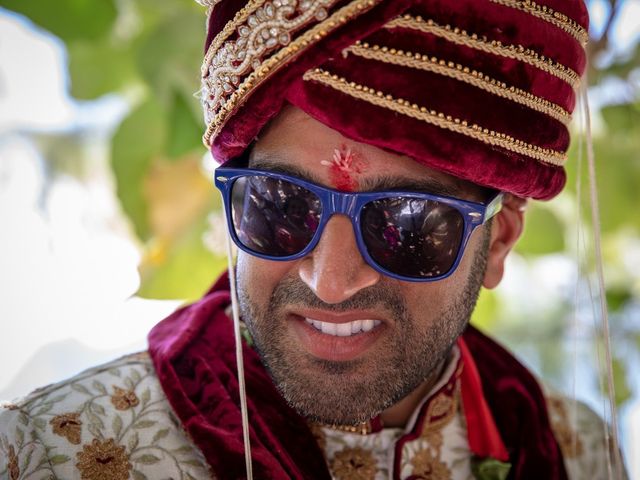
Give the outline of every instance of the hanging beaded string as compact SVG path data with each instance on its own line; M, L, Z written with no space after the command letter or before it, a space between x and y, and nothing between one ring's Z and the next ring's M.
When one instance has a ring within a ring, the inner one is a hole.
M584 123L587 146L587 158L589 178L589 188L590 204L593 228L594 251L600 308L601 324L604 341L605 365L599 360L601 371L606 371L610 422L611 422L611 435L605 424L605 445L607 456L608 475L610 479L623 480L623 474L622 461L618 441L618 433L617 410L615 400L615 388L613 378L613 371L610 338L610 330L604 281L603 263L601 247L601 229L599 207L597 192L595 162L591 126L590 111L588 103L587 87L588 83L585 76L580 92L584 114Z
M248 415L245 384L244 365L242 351L242 341L236 284L235 273L233 261L233 254L232 241L229 231L226 236L228 264L228 273L229 277L235 341L239 392L241 412L244 448L245 454L245 463L247 476L247 480L253 480ZM225 221L225 226L230 224ZM226 211L224 210L226 217Z

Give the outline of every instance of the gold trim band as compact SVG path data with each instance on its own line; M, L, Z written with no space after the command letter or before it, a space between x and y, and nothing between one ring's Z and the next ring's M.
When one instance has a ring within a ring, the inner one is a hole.
M467 121L452 117L443 113L435 111L400 98L396 98L383 92L353 82L322 69L316 68L305 73L303 78L307 81L312 80L351 96L369 103L466 136L490 145L497 146L516 153L530 157L545 163L560 166L566 162L567 156L562 152L544 148L524 142L509 135L484 128L476 124L469 125Z
M449 77L459 81L464 82L491 93L528 107L533 110L546 114L566 125L571 122L571 114L558 105L523 90L491 78L481 72L454 63L428 56L378 45L371 46L367 43L358 42L345 51L364 58L426 71Z
M205 146L209 147L211 137L218 134L230 115L239 105L243 99L283 65L291 60L304 48L320 40L333 30L345 24L354 17L363 13L383 0L353 0L336 11L328 17L303 33L284 47L276 51L273 55L254 67L253 71L242 80L213 116L207 127L203 140Z
M405 15L388 22L384 27L389 29L398 28L407 28L434 35L460 45L492 54L521 61L553 75L569 84L573 89L577 89L580 84L580 77L575 71L550 59L520 45L503 45L500 41L488 40L475 34L469 34L465 31L458 28L452 28L448 25L444 26L438 25L432 19L424 20L420 17Z
M549 7L538 4L531 0L490 0L491 2L508 7L523 11L531 15L541 19L559 28L573 36L579 42L583 48L587 45L589 38L587 30L564 14L553 10Z

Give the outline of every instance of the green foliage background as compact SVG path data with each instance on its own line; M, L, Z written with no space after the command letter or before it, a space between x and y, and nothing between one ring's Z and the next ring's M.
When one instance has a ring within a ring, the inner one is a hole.
M226 266L225 259L204 246L202 236L210 227L209 214L220 208L219 199L201 167L204 150L200 139L204 128L200 107L193 93L199 88L199 73L205 29L205 10L191 0L58 0L54 1L0 0L0 6L27 16L32 22L59 37L67 45L71 95L78 100L93 100L107 94L119 94L128 101L131 110L114 133L111 142L110 166L115 179L119 201L145 254L140 265L141 285L139 295L151 298L197 298ZM594 140L597 165L609 305L615 345L614 367L619 404L629 399L635 387L629 384L630 359L640 351L640 272L630 272L625 265L625 246L640 238L640 101L633 75L639 71L640 47L623 56L610 55L609 28L615 23L621 2L610 1L611 12L604 33L591 42L590 56L600 68L593 67L589 73L592 85L614 76L630 89L624 101L604 107L594 115L602 120ZM562 358L567 358L565 336L569 332L573 307L569 301L536 312L510 310L497 292L483 292L473 321L482 328L498 332L515 350L528 342L536 346L542 374L561 383L564 375ZM587 186L586 164L578 172L579 137L572 147L567 190L557 202L532 204L528 213L525 233L516 250L529 265L548 255L568 255L575 259L576 214L566 209L577 204L577 175L582 175L582 185ZM56 168L55 159L69 154L69 144L42 135L37 139L47 150L47 156ZM590 225L586 189L578 212L587 229ZM593 271L593 255L585 254L581 267L586 279ZM594 335L593 352L602 339ZM603 55L609 55L609 61L600 61Z

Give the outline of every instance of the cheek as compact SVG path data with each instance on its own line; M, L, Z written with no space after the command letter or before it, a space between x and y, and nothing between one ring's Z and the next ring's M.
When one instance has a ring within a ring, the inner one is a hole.
M425 318L426 321L431 321L425 317L432 315L436 316L460 300L468 282L478 241L474 232L456 270L447 278L439 281L423 283L402 282L402 289L413 317L417 319Z
M445 285L446 280L436 282L420 284L421 283L411 283L405 289L405 296L409 310L411 315L418 324L429 324L433 322L435 317L439 317L444 306L451 302L451 297L455 294L451 290L451 285Z
M241 287L253 302L263 306L267 304L275 287L283 278L289 274L291 270L297 262L281 262L264 260L242 252L238 252L237 271L239 289Z

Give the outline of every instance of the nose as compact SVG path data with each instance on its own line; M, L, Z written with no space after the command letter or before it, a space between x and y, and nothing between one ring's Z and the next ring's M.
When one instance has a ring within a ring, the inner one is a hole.
M338 214L329 219L318 243L312 252L301 261L299 268L299 276L313 291L320 300L330 304L335 304L345 301L361 290L377 283L382 275L366 263L360 254L350 219L343 215Z

